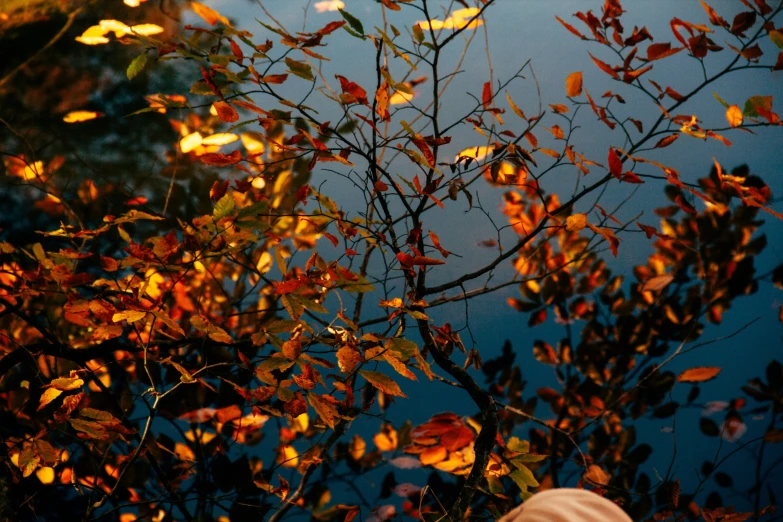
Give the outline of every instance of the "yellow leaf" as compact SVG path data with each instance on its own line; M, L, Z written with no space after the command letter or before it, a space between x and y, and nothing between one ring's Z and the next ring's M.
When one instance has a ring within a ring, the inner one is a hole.
M132 33L144 36L149 36L163 32L164 30L163 28L155 24L141 24L139 25L131 26L130 29Z
M41 396L39 404L37 411L39 411L58 397L63 393L61 390L51 387L53 388L47 388Z
M93 111L88 111L80 110L78 111L72 111L68 113L63 117L63 121L67 123L74 123L86 121L94 119L102 116L102 113Z
M43 484L50 484L54 482L55 476L55 472L53 468L48 466L46 467L42 467L36 470L35 474L39 481Z
M569 75L566 80L566 93L568 97L576 97L581 95L582 91L582 72L574 72Z
M477 161L479 161L487 156L491 152L492 148L487 146L478 146L465 149L460 152L455 160L456 162L461 158L471 158Z
M263 136L259 133L253 132L246 132L240 134L241 141L248 153L252 155L261 154L264 152L265 148L263 140Z
M107 31L103 29L98 25L90 27L79 36L75 38L75 40L86 45L94 45L105 44L109 42L109 39L105 35Z
M239 139L238 135L231 133L217 133L204 138L203 137L201 144L204 145L220 146L231 143Z
M109 32L113 32L118 39L130 33L131 32L129 26L123 23L116 20L102 20L99 22L99 26L103 32L103 34L107 34Z
M299 457L297 452L294 447L289 445L284 445L280 450L278 458L278 462L284 467L291 468L297 468L299 461Z
M743 124L743 115L742 111L738 105L732 105L727 109L726 114L726 118L732 127L737 127Z
M181 139L179 144L180 148L183 153L187 153L195 149L201 145L203 140L202 136L199 132L195 132L185 136Z
M389 105L395 105L404 104L410 102L414 98L413 94L404 93L404 92L397 90L390 97L388 101Z
M573 214L566 219L566 229L569 231L578 231L584 229L587 225L587 218L585 214Z

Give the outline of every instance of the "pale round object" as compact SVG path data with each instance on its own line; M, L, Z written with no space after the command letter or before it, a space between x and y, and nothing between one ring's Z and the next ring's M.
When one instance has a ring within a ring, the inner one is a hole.
M632 522L632 520L621 508L611 501L587 490L568 488L559 488L544 491L533 495L530 499L500 518L498 522Z

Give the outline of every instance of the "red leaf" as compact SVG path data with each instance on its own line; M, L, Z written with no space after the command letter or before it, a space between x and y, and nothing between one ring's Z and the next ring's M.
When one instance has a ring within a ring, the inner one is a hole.
M435 159L434 155L432 151L425 141L421 139L417 138L412 138L411 140L414 145L421 151L429 165L434 168L435 166ZM421 190L418 191L421 192Z
M610 148L608 155L608 162L610 174L616 178L620 179L622 172L622 162L617 154L613 148Z
M199 156L199 160L203 163L210 165L225 166L233 165L242 160L241 154L239 150L236 150L227 155L220 153L210 153Z
M232 39L230 39L230 47L234 55L240 62L240 64L243 60L244 56L242 51L238 44Z
M228 103L224 101L219 101L214 103L215 110L216 110L220 119L224 122L230 123L238 121L239 116L236 110Z
M491 83L486 81L483 87L482 102L484 109L488 109L491 103L492 98Z
M367 97L366 91L357 84L340 75L334 75L340 82L343 93L349 94L359 103L365 105L369 105Z
M317 34L324 35L330 34L341 27L346 24L346 20L340 21L333 21L329 23L321 29L317 31Z

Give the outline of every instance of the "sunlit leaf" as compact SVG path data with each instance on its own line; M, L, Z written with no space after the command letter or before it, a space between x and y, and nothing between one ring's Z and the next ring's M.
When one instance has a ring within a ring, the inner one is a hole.
M93 111L87 111L82 110L78 111L72 111L68 113L63 117L63 121L67 123L74 123L92 120L102 116L102 113Z
M338 11L346 6L342 0L323 0L313 4L313 6L318 13L321 13L331 11Z
M743 112L738 105L731 105L726 112L726 118L729 123L732 127L737 127L743 124Z
M195 132L185 136L180 140L179 145L182 152L185 153L191 152L201 145L203 140L202 136L199 132Z
M577 231L581 230L587 226L587 218L585 214L574 214L567 217L566 222L566 229L570 231Z
M216 133L218 134L213 134L202 139L201 144L204 145L220 146L228 144L238 140L239 138L236 134L230 133Z
M193 11L205 21L208 25L216 25L219 21L229 26L227 19L215 10L205 5L198 2L191 2L191 7Z
M149 36L161 33L165 30L162 27L155 24L148 23L132 26L130 27L130 31L134 34L145 36Z

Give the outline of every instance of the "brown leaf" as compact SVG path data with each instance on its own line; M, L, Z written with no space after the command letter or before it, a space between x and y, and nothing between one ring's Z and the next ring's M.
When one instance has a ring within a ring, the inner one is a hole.
M238 121L239 117L237 112L228 102L222 101L218 101L213 104L219 118L224 122L230 123Z

